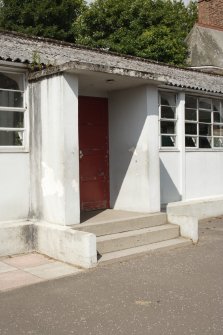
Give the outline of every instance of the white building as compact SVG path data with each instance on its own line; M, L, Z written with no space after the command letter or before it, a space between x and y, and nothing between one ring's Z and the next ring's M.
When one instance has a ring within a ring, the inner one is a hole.
M170 214L169 221L181 225L181 235L195 239L193 229L198 229L194 218L223 214L222 204L223 188L223 76L189 69L184 69L135 58L108 53L100 50L92 50L65 43L6 32L1 32L0 71L0 238L0 255L24 252L36 249L53 257L88 267L96 263L96 240L94 234L74 229L79 226L81 211L106 208L139 213L159 213L162 207L175 201L187 207L187 201L198 199L196 208L177 206ZM33 60L38 58L46 69L32 72ZM212 202L203 199L212 198Z

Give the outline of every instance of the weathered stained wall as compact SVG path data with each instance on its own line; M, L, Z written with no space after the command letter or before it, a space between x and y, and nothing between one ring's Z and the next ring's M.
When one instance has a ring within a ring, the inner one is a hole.
M205 27L199 25L195 25L188 36L186 40L189 49L188 62L189 65L194 67L205 66L213 66L223 68L223 30L216 30ZM218 77L222 82L222 77Z
M46 221L64 225L70 225L80 222L79 199L79 163L78 140L78 81L75 75L64 73L66 74L51 77L32 84L34 117L32 120L33 135L32 140L32 156L31 160L32 168L32 215Z
M154 212L159 211L160 207L159 186L159 168L158 145L158 92L156 87L144 87L114 92L109 95L109 132L110 154L110 186L111 206L115 209L128 210L142 212Z

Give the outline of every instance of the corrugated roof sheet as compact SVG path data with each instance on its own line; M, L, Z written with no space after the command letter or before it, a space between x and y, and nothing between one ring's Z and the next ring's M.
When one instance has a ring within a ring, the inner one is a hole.
M142 59L138 58L120 55L99 50L89 49L84 47L80 47L73 44L35 37L30 37L20 34L2 31L0 34L0 43L1 47L0 54L0 59L8 61L28 63L32 63L34 58L34 54L38 53L41 63L56 65L59 69L61 65L70 62L79 62L83 64L101 66L105 72L109 68L127 70L127 76L130 71L147 74L155 78L162 78L162 82L168 85L206 91L208 92L223 93L223 76L204 73L195 70L179 68Z

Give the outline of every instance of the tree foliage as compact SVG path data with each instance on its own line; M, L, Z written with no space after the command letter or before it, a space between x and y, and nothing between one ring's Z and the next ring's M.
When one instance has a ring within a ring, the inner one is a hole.
M77 36L76 42L80 44L107 49L118 52L146 58L169 63L183 65L187 56L187 48L184 41L187 35L191 29L197 17L197 7L195 3L191 2L187 8L182 1L172 0L95 0L79 17L74 23L73 27L74 35Z
M86 7L84 0L12 0L0 0L0 26L5 29L35 35L51 38L54 38L69 41L74 41L74 34L72 28L73 23Z

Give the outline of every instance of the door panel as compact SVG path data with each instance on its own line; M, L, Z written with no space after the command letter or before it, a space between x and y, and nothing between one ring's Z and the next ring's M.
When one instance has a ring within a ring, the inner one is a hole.
M108 145L108 104L107 99L103 98L83 97L79 97L79 137L80 159L80 194L81 210L85 211L97 209L104 209L109 208L109 168Z

